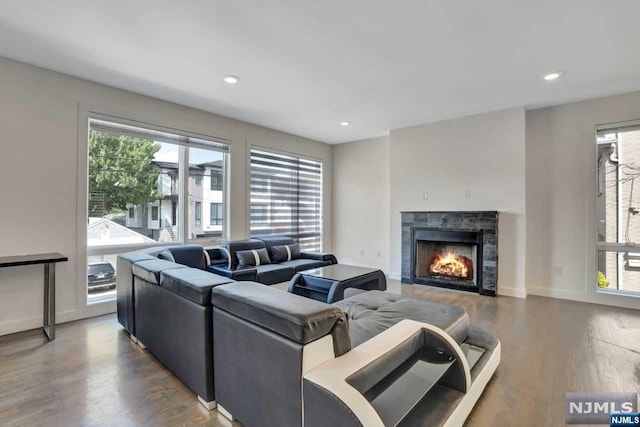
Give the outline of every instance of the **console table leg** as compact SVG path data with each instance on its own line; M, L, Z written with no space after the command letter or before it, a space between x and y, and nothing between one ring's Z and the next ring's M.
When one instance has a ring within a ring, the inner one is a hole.
M43 329L50 342L55 339L55 263L48 263L44 265L44 312Z

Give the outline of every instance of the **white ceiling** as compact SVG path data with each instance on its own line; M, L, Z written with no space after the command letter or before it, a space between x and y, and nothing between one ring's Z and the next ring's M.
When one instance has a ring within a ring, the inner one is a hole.
M636 0L377 0L230 0L226 1L206 0L102 0L0 0L0 55L80 77L330 143L337 143L386 134L388 130L447 118L518 106L540 106L640 89L640 1ZM555 69L567 72L560 81L545 83L540 76ZM222 81L223 74L238 74L241 83L231 87ZM338 125L343 119L353 122L348 128Z

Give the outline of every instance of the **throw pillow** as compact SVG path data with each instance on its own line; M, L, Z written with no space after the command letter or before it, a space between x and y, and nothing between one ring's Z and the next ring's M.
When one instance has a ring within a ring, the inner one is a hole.
M260 249L252 250L237 251L236 255L238 258L240 266L258 266L271 263L268 253L265 247Z
M300 258L300 248L299 244L291 244L293 245L271 246L271 253L274 263L278 263L292 260Z

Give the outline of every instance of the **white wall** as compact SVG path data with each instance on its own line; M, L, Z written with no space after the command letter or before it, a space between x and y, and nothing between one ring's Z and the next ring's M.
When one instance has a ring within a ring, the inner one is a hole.
M0 199L3 206L0 255L57 251L69 256L70 262L59 265L57 277L57 312L59 321L67 321L114 310L115 304L86 306L85 287L86 276L83 214L86 214L86 162L78 153L86 152L86 126L88 111L118 116L139 121L231 140L230 189L230 239L248 237L248 153L252 145L301 154L322 160L324 164L324 249L331 250L331 203L332 149L328 145L201 111L116 89L9 60L0 57ZM0 335L40 326L42 319L42 267L30 267L0 269Z
M525 297L525 228L525 113L523 107L395 130L391 130L390 159L390 212L391 272L394 277L400 277L401 257L401 211L434 211L495 210L500 212L499 225L498 294ZM465 198L466 189L471 190L471 197ZM422 196L428 191L428 201Z
M333 182L334 188L333 217L341 220L334 222L333 237L334 251L340 263L359 265L379 268L388 273L389 269L389 200L390 196L389 157L389 136L376 138L333 146L333 165L334 169Z
M596 167L595 125L640 119L640 91L629 94L609 97L535 110L527 112L527 236L527 273L528 293L533 294L630 307L640 308L640 300L596 293L595 209ZM555 273L555 266L562 266L562 276Z
M376 266L388 272L392 278L400 279L401 255L400 211L479 210L500 210L499 249L499 293L525 297L525 113L523 107L407 128L391 130L389 136L334 146L334 250L341 261L361 265ZM471 198L464 198L466 188L471 190ZM428 201L423 198L424 192L429 192ZM365 256L360 255L360 249L365 249ZM375 255L380 249L381 257Z

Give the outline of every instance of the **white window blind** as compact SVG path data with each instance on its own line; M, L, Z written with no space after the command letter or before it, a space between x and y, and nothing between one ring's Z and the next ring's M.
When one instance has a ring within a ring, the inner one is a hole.
M299 243L303 251L321 251L322 247L322 162L256 149L251 149L251 236L270 235L288 235Z

